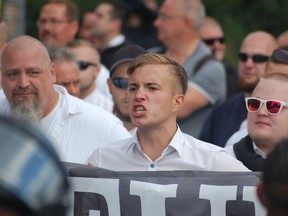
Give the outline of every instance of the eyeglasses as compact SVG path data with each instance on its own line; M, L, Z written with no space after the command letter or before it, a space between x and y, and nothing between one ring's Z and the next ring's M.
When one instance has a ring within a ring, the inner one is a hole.
M90 66L95 66L96 68L97 64L89 62L83 61L77 61L78 66L81 71L84 70L85 70Z
M176 16L178 15L172 16L171 16L163 14L159 13L161 14L158 14L158 19L162 20L163 21L171 20L173 19L180 18L184 18L181 16Z
M42 26L48 24L52 25L53 26L58 26L64 23L68 23L72 21L70 20L65 20L49 19L39 19L38 21L37 19L36 25L37 27Z
M219 37L221 38L216 38L202 39L206 44L207 45L209 46L214 45L214 44L217 40L220 44L224 44L225 42L225 38L223 37Z
M283 107L283 106L288 107L288 103L282 101L276 100L263 100L253 97L247 97L246 99L245 97L246 107L249 112L255 113L258 112L261 108L264 103L267 113L271 114L272 115L278 115L281 111Z
M117 88L124 89L128 87L129 80L124 78L111 78L111 79L113 83Z
M238 55L238 59L243 62L245 62L249 59L247 58L252 58L253 62L257 63L261 63L266 62L269 58L269 56L258 54L253 55L249 55L245 53L239 53Z

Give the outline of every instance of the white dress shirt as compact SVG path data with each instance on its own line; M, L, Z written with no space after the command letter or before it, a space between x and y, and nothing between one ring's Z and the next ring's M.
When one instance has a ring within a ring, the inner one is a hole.
M97 89L95 89L92 93L87 96L88 97L83 98L83 100L89 103L99 106L105 110L111 113L112 113L113 107L113 102L101 92Z
M3 89L0 89L0 98L6 98L5 94L4 93Z
M142 151L136 134L135 136L107 146L99 148L88 158L87 163L91 163L95 166L117 171L142 171L187 170L224 171L249 171L241 162L232 157L220 147L201 141L181 132L179 128L178 129L168 146L157 160L153 161Z
M90 104L68 94L64 87L55 85L54 87L59 95L59 99L55 108L46 116L40 121L40 127L44 133L52 142L62 161L78 163L84 163L87 158L97 147L104 146L109 143L114 142L131 136L125 128L120 120L112 114L95 105ZM6 99L0 101L0 105L3 109L1 110L9 116L10 110L8 102Z
M123 43L124 43L125 39L125 38L124 34L120 34L118 35L111 40L108 45L109 48L118 46Z
M241 124L239 130L232 134L232 135L227 141L224 146L225 148L230 146L233 145L238 142L244 137L247 135L248 135L247 123L247 119L245 119Z
M95 78L96 86L97 90L99 90L113 103L112 95L110 93L109 88L107 82L108 77L109 79L110 74L109 70L102 64L100 64L100 71L96 79Z

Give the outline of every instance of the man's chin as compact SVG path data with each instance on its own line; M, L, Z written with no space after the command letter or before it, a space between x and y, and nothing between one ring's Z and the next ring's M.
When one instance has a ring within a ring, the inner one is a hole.
M239 83L240 89L241 89L245 92L252 93L257 84L259 80L251 83L248 83L243 81Z
M39 104L35 103L29 103L28 101L22 102L17 101L13 101L13 102L11 105L11 113L13 117L17 119L31 122L36 123L40 122L42 116L42 112L40 107Z

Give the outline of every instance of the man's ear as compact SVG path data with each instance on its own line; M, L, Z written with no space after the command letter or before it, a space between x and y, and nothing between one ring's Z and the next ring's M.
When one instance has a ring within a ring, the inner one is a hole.
M107 80L107 84L109 89L110 95L111 93L111 89L113 84L111 78L108 78Z
M101 70L100 65L98 65L95 67L94 76L95 74L95 77L96 79L99 74Z
M56 65L52 62L50 66L50 71L52 78L52 82L55 84L57 80L55 66Z
M71 37L74 37L77 33L79 30L80 25L78 21L77 20L73 20L72 22L71 20L71 24L69 30L70 28Z
M260 180L258 184L257 185L257 190L256 188L257 192L257 195L261 203L266 207L267 207L267 199L264 194L263 189L263 184L261 180Z
M185 23L187 27L191 29L191 28L195 28L194 20L189 17L184 17Z
M175 111L178 112L179 109L183 106L185 97L183 94L178 94L174 96L176 97L175 98L174 102L175 100L174 107Z
M121 32L122 24L123 24L121 19L114 19L113 22L114 29L120 29Z

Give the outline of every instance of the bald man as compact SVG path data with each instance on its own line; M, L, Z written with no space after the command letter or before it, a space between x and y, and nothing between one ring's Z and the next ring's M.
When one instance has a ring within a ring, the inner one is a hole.
M247 119L247 112L244 98L250 96L258 82L263 75L269 58L278 46L277 39L268 32L260 31L256 31L247 35L242 42L238 55L239 63L238 61L239 84L242 91L239 93L231 97L218 106L211 112L206 121L200 137L203 141L210 142L223 147L232 134L241 129L241 124Z
M186 95L184 104L178 112L178 123L184 132L198 138L205 119L213 106L222 101L226 98L226 81L225 70L222 64L212 58L211 52L205 44L200 40L199 29L205 16L205 7L200 0L165 0L159 10L158 18L153 22L158 31L158 38L167 49L163 52L175 60L184 67L188 75L189 81L188 89Z
M84 163L87 158L95 148L130 136L128 132L123 126L120 120L111 114L98 107L87 103L68 94L64 87L55 85L56 77L54 66L50 59L48 52L42 43L38 40L29 36L20 36L9 42L3 51L1 60L2 66L2 82L3 88L6 98L0 99L0 112L5 115L10 115L15 118L33 122L38 125L54 144L60 156L62 161L78 163Z
M274 51L271 58L269 60L266 66L265 73L266 74L270 73L279 72L288 73L288 50L286 49L282 49L281 48L274 50Z
M222 61L224 58L226 46L224 33L220 24L217 20L211 17L206 16L199 31L200 35L201 38L212 51L216 59Z
M239 80L237 71L235 67L228 62L225 58L225 54L226 46L224 33L222 28L219 22L215 19L211 17L206 16L199 31L201 39L204 41L213 54L216 59L222 62L225 68L226 76L226 82L227 86L226 95L227 98L238 93L240 90L237 84Z
M287 49L288 45L288 31L284 31L284 32L280 34L277 38L277 39L279 46L280 47L284 47L282 48L286 47Z

